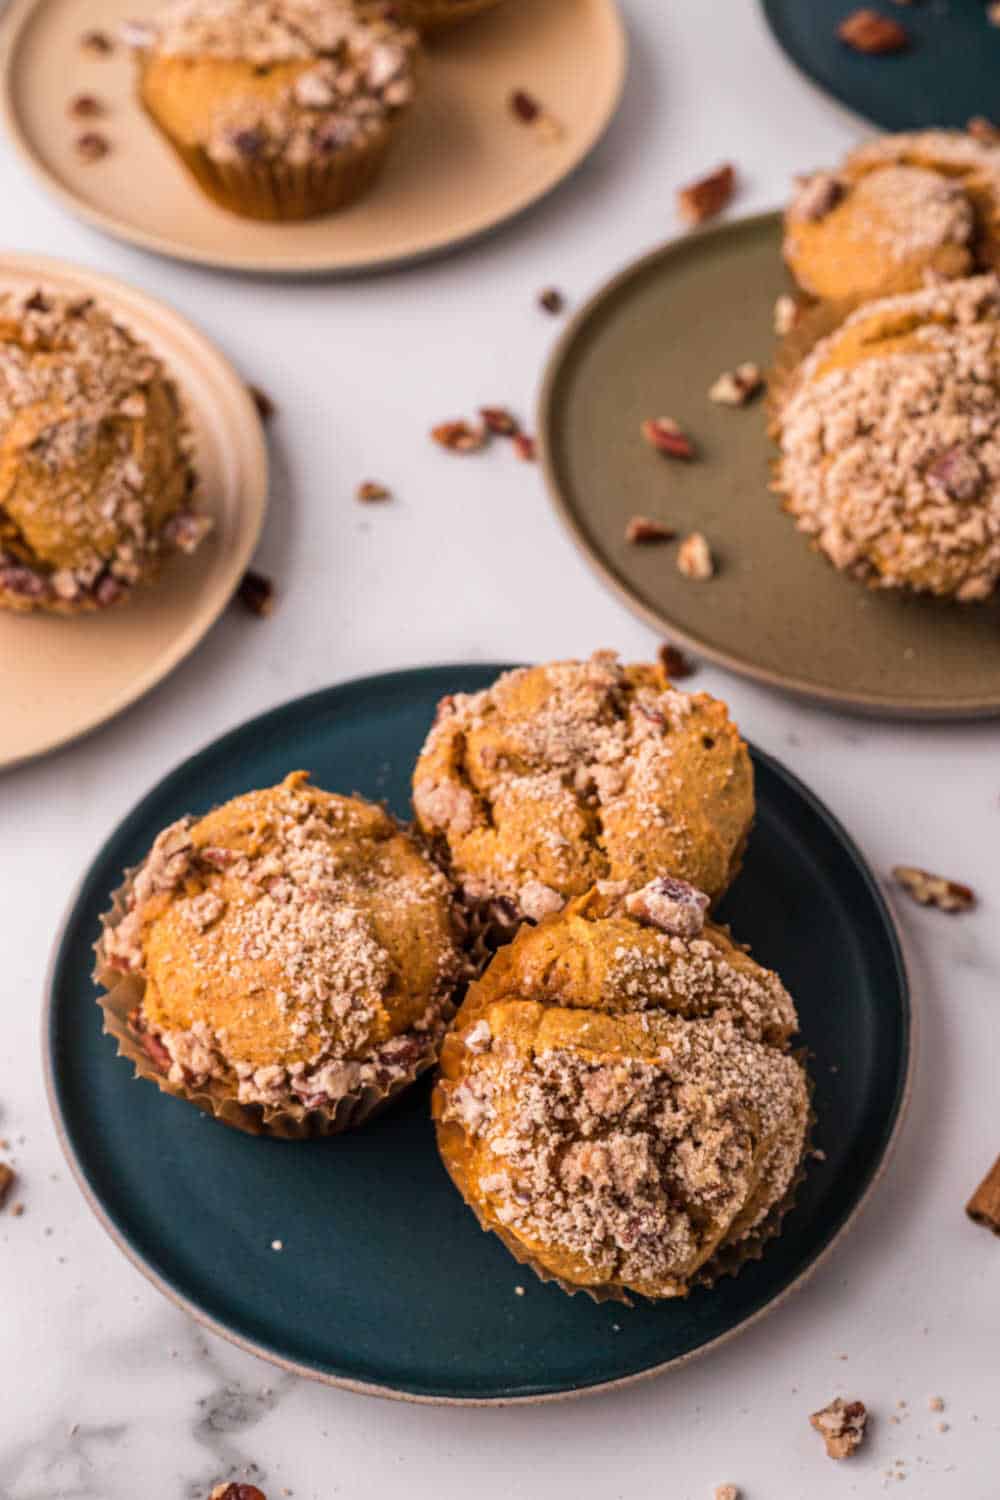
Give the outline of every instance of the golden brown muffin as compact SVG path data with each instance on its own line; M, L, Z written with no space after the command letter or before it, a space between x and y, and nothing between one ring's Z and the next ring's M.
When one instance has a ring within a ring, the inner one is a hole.
M76 614L123 602L135 586L155 579L165 553L194 550L212 524L192 508L196 482L190 455L190 439L178 392L159 360L91 299L73 299L37 290L27 295L0 297L0 609Z
M276 787L239 797L199 819L186 818L161 833L113 912L99 946L99 976L112 992L104 1002L127 1023L169 1085L232 1123L250 1129L299 1125L308 1114L312 1131L329 1131L357 1122L435 1062L461 967L451 895L444 877L380 807L313 788L299 771Z
M454 879L471 905L504 906L511 921L541 918L605 878L640 886L656 874L676 874L718 899L735 876L754 814L753 773L748 751L723 703L705 694L687 695L672 688L659 665L621 665L613 653L599 652L588 661L568 661L508 672L486 691L444 698L415 770L412 796L420 829L438 842Z
M821 171L801 180L785 218L785 260L800 286L815 298L835 300L868 298L920 288L929 275L952 280L1000 264L1000 146L983 142L962 131L933 130L880 137L851 154L837 172Z
M416 34L385 13L363 17L348 0L173 0L149 23L131 24L126 33L138 57L140 99L147 112L206 192L224 207L244 216L271 220L299 220L338 210L361 196L379 172L401 116L412 99Z
M497 1233L516 1257L569 1290L619 1298L631 1290L652 1298L684 1296L696 1279L711 1279L724 1262L731 1270L779 1226L803 1157L809 1116L809 1090L802 1065L785 1050L797 1023L793 1003L775 975L760 968L718 928L697 929L698 894L681 882L659 881L624 905L619 897L593 893L535 928L524 928L470 989L445 1042L433 1106L444 1165L484 1228Z
M863 305L813 349L794 376L775 427L781 451L775 486L797 524L836 567L881 588L900 588L968 601L988 599L1000 578L1000 280L989 274Z

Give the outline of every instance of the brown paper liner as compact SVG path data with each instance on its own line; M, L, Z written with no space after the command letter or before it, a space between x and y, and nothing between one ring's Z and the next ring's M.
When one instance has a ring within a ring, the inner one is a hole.
M113 896L111 909L102 917L102 932L95 946L96 963L93 978L103 991L97 998L103 1014L105 1033L115 1037L119 1055L131 1062L136 1076L154 1083L161 1091L189 1103L228 1126L250 1134L292 1140L333 1136L357 1127L374 1117L436 1062L444 1030L455 1008L450 1001L441 1008L442 1032L436 1042L429 1037L426 1052L403 1074L396 1073L387 1084L368 1083L323 1106L244 1104L233 1096L231 1085L225 1080L211 1080L204 1084L189 1086L172 1082L155 1065L128 1019L143 1000L146 981L139 975L123 975L107 964L104 935L123 918L137 868L127 871L123 884Z
M776 441L779 437L783 410L794 391L799 371L803 362L821 340L833 333L861 303L860 299L847 299L839 301L817 302L804 311L791 331L780 341L767 377L767 403L768 431Z
M393 9L399 13L404 21L423 31L442 30L495 7L501 0L393 0ZM375 11L385 8L384 0L373 0L368 9Z

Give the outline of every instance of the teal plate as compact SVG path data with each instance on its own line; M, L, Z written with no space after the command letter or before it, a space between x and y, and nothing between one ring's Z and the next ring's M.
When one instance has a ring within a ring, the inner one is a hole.
M328 1141L291 1143L246 1137L136 1079L103 1030L90 976L97 925L124 868L138 862L161 827L302 767L323 787L384 800L406 817L409 773L441 695L484 688L501 668L467 665L424 669L359 680L297 700L226 735L171 773L126 817L84 877L54 955L45 1036L50 1099L65 1150L86 1197L117 1244L166 1295L223 1336L300 1374L372 1393L443 1402L537 1400L615 1385L693 1355L745 1326L800 1281L846 1226L874 1183L898 1124L908 1076L910 1020L905 971L890 917L869 871L843 830L804 787L768 757L754 751L760 812L744 868L721 913L761 961L779 969L799 1004L804 1041L814 1056L815 1102L825 1160L811 1163L796 1206L762 1260L686 1300L627 1308L566 1295L517 1266L494 1237L483 1234L446 1177L435 1150L425 1082L367 1128Z
M836 36L838 24L859 6L855 0L763 0L763 9L772 31L789 58L813 81L844 104L886 130L903 130L938 126L963 127L971 116L983 115L992 120L997 115L997 80L1000 75L1000 30L988 22L984 0L957 0L902 8L886 1L874 7L883 15L900 22L911 36L909 49L893 55L862 55L847 48Z

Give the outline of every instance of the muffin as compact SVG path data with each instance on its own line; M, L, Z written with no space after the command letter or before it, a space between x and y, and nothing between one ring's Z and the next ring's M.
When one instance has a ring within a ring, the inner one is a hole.
M349 0L173 0L149 23L132 23L126 32L137 56L139 97L146 111L202 187L218 204L238 214L264 220L301 220L341 209L361 196L377 176L412 94L416 33L395 20L386 7L369 16L357 13Z
M240 1129L285 1135L330 1134L359 1123L435 1062L463 966L448 882L381 807L316 789L297 771L276 787L240 796L199 819L184 818L161 833L116 900L98 944L98 973L107 1025L143 1074Z
M909 590L969 602L990 598L1000 577L1000 280L987 274L863 305L813 348L792 378L774 424L780 449L775 486L788 513L835 567L880 588Z
M881 137L852 153L837 172L822 171L801 179L786 215L784 253L789 268L802 289L818 299L864 299L919 288L929 276L951 280L1000 265L1000 148L961 131L930 130Z
M405 22L425 32L444 29L495 7L501 0L392 0L393 8ZM385 8L384 0L355 0L362 13L377 13Z
M470 909L512 926L524 918L540 919L605 879L640 887L655 875L674 873L718 900L737 871L754 813L753 774L748 751L724 704L705 694L688 695L673 689L659 665L620 665L614 653L598 652L588 661L569 661L511 671L482 693L445 697L414 771L413 800L419 827L434 843Z
M0 609L73 614L97 610L125 601L136 586L155 579L165 553L194 551L212 524L194 509L195 480L189 432L178 391L158 358L93 301L37 291L0 297Z
M454 1183L485 1229L497 1233L515 1257L570 1293L583 1289L599 1298L676 1297L753 1257L779 1226L800 1175L810 1115L808 1082L801 1062L786 1049L797 1022L793 1002L775 975L759 967L716 926L699 927L707 902L682 882L661 880L627 898L595 891L535 928L524 927L471 988L445 1041L433 1107L442 1159Z

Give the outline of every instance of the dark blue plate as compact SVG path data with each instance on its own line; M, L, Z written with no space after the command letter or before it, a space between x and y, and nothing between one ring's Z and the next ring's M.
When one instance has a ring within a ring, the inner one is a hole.
M764 13L774 34L788 56L813 81L850 108L889 131L940 126L963 127L971 116L997 117L1000 70L1000 30L987 21L985 0L951 0L903 7L881 0L873 8L903 25L911 36L911 48L898 54L865 56L848 49L836 36L838 24L859 6L858 0L763 0Z
M384 799L406 816L410 770L442 694L483 688L501 668L469 665L423 669L360 680L297 700L233 731L180 766L146 797L110 838L85 877L54 955L45 1038L51 1102L67 1155L90 1204L120 1247L173 1301L246 1348L309 1376L382 1394L448 1401L535 1399L604 1386L655 1370L711 1345L762 1312L801 1278L844 1228L876 1177L897 1125L907 1081L910 1022L905 972L890 917L863 859L831 815L786 770L756 751L759 812L745 867L721 913L761 961L778 969L798 1001L804 1040L813 1053L818 1136L827 1159L813 1163L781 1237L739 1275L681 1301L624 1308L567 1296L518 1267L496 1239L481 1232L439 1164L429 1117L427 1082L366 1128L328 1141L291 1143L246 1137L138 1080L103 1032L90 973L98 920L125 867L136 863L160 829L185 812L201 810L305 767L324 788Z

